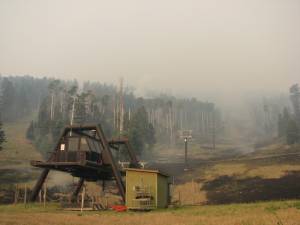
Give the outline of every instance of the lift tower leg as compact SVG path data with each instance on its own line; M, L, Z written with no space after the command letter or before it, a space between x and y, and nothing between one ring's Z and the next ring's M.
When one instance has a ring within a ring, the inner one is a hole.
M46 179L50 171L49 169L44 169L39 179L34 187L33 191L32 192L30 200L32 202L36 201L36 199Z
M81 190L84 183L84 178L80 178L80 179L75 190L72 195L72 200L76 199Z

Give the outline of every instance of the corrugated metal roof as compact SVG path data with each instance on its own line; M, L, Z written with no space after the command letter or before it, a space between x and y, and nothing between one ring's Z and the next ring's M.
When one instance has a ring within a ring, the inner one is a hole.
M130 168L126 169L126 171L130 171L141 172L150 173L154 173L167 177L169 177L169 175L163 172L158 170L146 169L145 169Z

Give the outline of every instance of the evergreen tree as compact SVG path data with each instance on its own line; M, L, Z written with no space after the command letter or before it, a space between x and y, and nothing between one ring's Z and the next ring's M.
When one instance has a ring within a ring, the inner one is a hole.
M146 140L146 144L147 143L150 149L152 149L154 145L156 142L155 134L155 130L152 124L150 122L148 125Z
M291 119L290 119L287 124L286 137L288 145L289 144L294 144L298 142L299 142L299 129L295 120Z
M102 109L101 108L102 116L103 116L105 115L107 108L109 104L110 97L108 95L104 95L101 99L101 103Z
M34 123L32 120L27 130L26 134L26 138L32 141L34 140Z
M290 95L291 93L290 97L294 110L294 112L297 124L299 125L300 123L300 89L298 84L294 84L290 89Z
M85 93L80 94L82 95L77 95L77 97L75 103L74 121L77 124L84 124L87 119L87 115L88 117L86 110L86 100L87 94Z
M290 113L289 112L287 108L285 107L282 114L279 114L278 121L278 136L279 138L282 137L286 136L287 132L287 128L288 124L291 119Z
M29 126L26 134L27 138L33 141L37 148L42 150L47 148L52 145L60 131L65 125L70 124L74 100L76 99L74 106L74 123L100 123L102 126L107 138L111 138L113 134L117 135L116 120L118 116L115 116L116 104L115 96L118 96L118 88L112 85L103 84L95 82L86 82L79 93L77 81L67 81L44 78L42 79L26 76L20 77L10 77L0 77L0 88L3 95L2 122L15 121L23 117L27 117L34 112L38 111L38 116ZM154 93L144 98L139 98L133 95L133 90L127 88L124 92L124 131L123 135L128 135L139 152L151 149L156 141L162 144L166 144L175 143L178 139L177 134L179 130L193 130L194 138L203 143L210 141L210 129L212 122L212 114L215 111L214 104L207 102L202 102L196 99L179 99L165 94L159 95ZM214 121L221 123L221 114ZM217 123L215 127L221 127Z
M2 145L4 141L5 143L5 134L2 127L2 123L0 120L0 150L2 150Z
M4 132L2 128L1 115L1 114L3 110L2 105L3 107L2 100L2 94L0 89L0 150L2 150L2 145L5 140L5 136Z
M140 154L144 151L145 145L145 132L148 121L147 120L147 114L144 107L141 107L135 112L129 124L129 129L128 133L129 139L133 147L138 154Z
M140 131L138 127L135 123L132 123L128 134L129 139L132 146L137 155L139 155L144 151L145 145L143 137L143 135Z
M134 114L132 120L130 120L129 125L129 129L128 133L129 139L133 147L138 154L141 154L146 148L151 149L155 143L155 133L154 128L148 121L147 113L145 109L145 107L141 106Z
M4 78L1 85L2 95L2 118L4 121L13 119L16 112L14 109L15 93L15 89L12 82L7 78Z

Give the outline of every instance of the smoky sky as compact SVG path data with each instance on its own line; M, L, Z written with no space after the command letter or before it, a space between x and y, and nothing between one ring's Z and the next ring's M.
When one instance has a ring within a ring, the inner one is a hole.
M199 97L236 95L240 93L264 91L286 91L290 85L299 81L300 69L300 0L171 0L111 0L107 1L93 0L0 0L0 74L5 75L23 75L28 74L40 77L44 76L83 81L89 80L110 83L117 83L119 78L123 77L128 85L136 87L138 93L145 93L150 90L157 90L183 96L188 95Z

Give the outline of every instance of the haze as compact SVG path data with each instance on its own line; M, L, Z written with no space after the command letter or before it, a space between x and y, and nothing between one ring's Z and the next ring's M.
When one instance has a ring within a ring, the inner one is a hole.
M120 1L95 1L53 0L49 1L31 0L0 0L0 74L5 75L22 75L45 76L66 79L90 80L115 84L122 75L127 83L136 87L139 93L155 90L171 92L175 95L187 95L211 97L231 95L250 92L286 92L290 85L299 81L300 37L300 0L215 0L177 1L173 0L155 1L134 0Z

